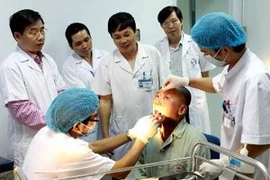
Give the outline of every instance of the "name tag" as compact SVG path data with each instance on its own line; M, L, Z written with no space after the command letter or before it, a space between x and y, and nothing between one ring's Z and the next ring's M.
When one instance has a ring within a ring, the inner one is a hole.
M231 128L235 126L235 120L233 116L229 113L223 113L223 125L228 128Z
M153 82L152 78L148 79L139 79L138 82L138 87L141 88L148 89L152 89Z
M146 90L152 90L153 82L152 74L152 70L148 71L143 71L141 75L141 77L138 81L138 87L141 88L145 89Z

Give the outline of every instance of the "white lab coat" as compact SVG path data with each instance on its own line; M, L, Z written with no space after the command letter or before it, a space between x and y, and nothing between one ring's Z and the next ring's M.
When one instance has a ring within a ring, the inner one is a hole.
M94 49L96 50L92 50L92 57L93 55L92 61L93 67L76 53L74 51L67 59L64 63L62 70L62 72L63 78L66 83L68 87L73 87L86 88L91 89L91 85L92 83L97 70L100 63L105 56L108 55L108 52L101 50ZM101 128L99 123L98 123L91 132L90 134L85 137L81 138L84 140L88 142L90 142L101 138L102 136Z
M129 129L133 127L139 118L149 115L152 111L152 101L154 93L157 91L162 84L163 80L167 77L170 72L160 52L153 46L138 43L138 50L134 70L132 70L129 64L122 54L117 50L105 58L103 62L100 65L92 85L92 90L99 95L112 95L113 101L113 106L111 114L110 129L110 134L115 135L120 134L125 132ZM153 82L151 89L147 89L139 88L139 79L142 79L144 73L150 72ZM118 153L115 149L115 159L119 159L129 149L130 145L126 145L127 149Z
M93 57L92 59L93 63L93 67L87 62L77 54L74 51L71 56L68 57L63 66L62 71L63 78L65 82L66 82L68 87L82 87L86 88L91 89L91 84L94 78L94 76L98 67L104 56L108 55L108 52L100 50L93 50L92 53L93 53Z
M45 113L48 107L52 101L57 95L59 90L65 88L65 84L60 75L58 71L57 66L52 58L48 54L43 53L44 57L42 57L43 65L43 70L41 70L37 63L26 53L22 49L17 46L16 50L12 53L2 62L0 72L0 80L1 93L3 97L5 105L6 104L13 101L28 100L35 105L39 109ZM11 158L13 157L16 165L20 165L23 161L26 151L32 139L38 130L30 128L20 122L20 120L14 117L9 112L8 130L8 134L9 142L11 143L10 147L9 154Z
M182 48L182 68L183 76L194 78L202 77L201 72L208 71L216 67L214 65L208 62L203 58L203 54L201 53L199 48L196 43L192 40L190 36L186 34L182 35L183 41ZM190 124L200 129L206 133L210 133L211 130L209 116L208 106L205 92L195 88L187 87L191 93L192 97L191 102L189 109L190 120ZM162 39L163 40L158 41L155 45L164 57L169 68L171 63L169 48L169 44L167 36Z
M235 120L235 126L229 126L227 119L222 119L221 138L221 146L234 151L238 150L242 144L258 144L256 145L270 144L270 125L269 121L270 113L270 108L269 104L270 100L270 73L261 60L253 53L248 48L243 56L233 68L228 73L228 66L226 66L220 74L213 78L213 85L216 91L220 93L225 101L229 100L231 104L229 110L232 114ZM267 168L270 173L270 151L268 150L256 159L262 162ZM263 179L261 176L257 176L253 179Z
M93 173L106 172L112 169L115 163L115 161L95 153L89 148L89 144L84 141L79 139L75 139L68 134L56 132L50 129L46 126L39 131L33 139L30 145L25 158L22 168L23 171L29 180L49 180L64 177L68 178L68 177L80 175L85 175ZM95 176L78 178L79 179L90 180L98 180L102 178L105 174L100 174Z

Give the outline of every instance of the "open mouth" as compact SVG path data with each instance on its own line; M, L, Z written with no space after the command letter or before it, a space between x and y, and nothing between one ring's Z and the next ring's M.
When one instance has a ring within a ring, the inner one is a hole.
M130 46L127 44L123 44L125 45L121 45L121 48L126 49Z
M165 117L161 112L157 110L153 110L153 114L152 115L157 122L158 122L162 121Z
M162 113L157 110L154 110L153 113L154 116L160 115Z

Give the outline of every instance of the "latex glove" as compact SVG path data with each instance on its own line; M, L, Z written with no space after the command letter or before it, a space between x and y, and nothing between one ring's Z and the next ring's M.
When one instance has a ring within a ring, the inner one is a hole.
M145 143L145 144L148 143L148 140L155 135L159 126L159 123L157 123L153 116L146 116L138 120L134 127L128 130L128 135L132 140L137 139L138 139Z
M145 126L145 125L149 119L153 118L152 114L151 116L146 116L138 120L136 124L135 123L134 127L128 130L127 136L133 140L136 140L138 135L139 135L142 127Z
M189 78L187 77L181 77L173 75L169 75L163 82L162 86L162 90L165 91L170 89L177 88L184 86L188 86L189 84Z
M206 179L211 180L216 178L222 174L222 169L218 168L218 167L213 165L206 162L202 163L199 167L199 173ZM220 159L216 159L212 160L211 161L217 164L222 167L224 167L228 166L229 162L228 157L226 156Z

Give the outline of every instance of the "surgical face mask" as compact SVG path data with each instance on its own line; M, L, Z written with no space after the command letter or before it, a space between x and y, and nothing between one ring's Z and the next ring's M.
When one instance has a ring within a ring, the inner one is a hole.
M88 128L88 129L87 133L82 134L80 131L80 133L81 137L84 137L89 135L90 134L91 134L97 123L95 121L94 124L90 127L82 123L81 124L86 127Z
M221 49L221 47L213 57L210 55L209 54L204 56L205 59L209 62L213 64L218 67L224 67L225 63L226 58L227 60L228 55L221 61L215 59L218 53L219 53Z

